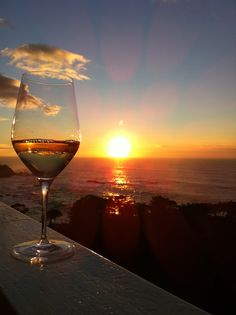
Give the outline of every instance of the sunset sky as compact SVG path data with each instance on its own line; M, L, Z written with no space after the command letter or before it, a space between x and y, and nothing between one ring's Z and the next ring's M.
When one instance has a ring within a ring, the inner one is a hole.
M24 0L1 0L0 6L0 156L14 155L10 140L10 132L17 92L21 75L27 70L47 67L51 69L56 67L75 78L76 93L79 109L79 116L83 141L79 153L82 157L107 156L108 144L111 138L117 136L126 136L131 144L130 157L197 157L236 158L236 0L98 0L49 0L34 1Z

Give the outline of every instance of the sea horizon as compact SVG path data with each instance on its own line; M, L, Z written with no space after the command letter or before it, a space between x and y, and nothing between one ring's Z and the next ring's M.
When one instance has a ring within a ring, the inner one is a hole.
M80 160L102 160L109 161L112 163L122 163L122 162L126 163L130 161L141 160L139 161L150 160L168 160L172 161L189 160L215 160L236 161L236 157L183 157L175 157L177 156L169 157L170 156L164 157L162 156L158 157L154 157L150 156L146 157L135 157L115 158L107 156L79 156L79 154L73 158L72 162L79 159ZM12 155L10 156L0 156L0 165L2 164L6 164L13 167L14 168L18 169L19 167L20 166L24 168L28 171L28 170L24 164L19 158L17 155L13 156ZM13 165L13 161L14 159L14 163Z
M86 195L95 195L106 198L123 195L129 198L135 202L149 203L152 198L159 195L175 201L179 204L192 203L212 203L236 201L236 159L191 159L181 158L176 159L170 158L138 158L120 159L79 157L72 160L69 164L55 179L52 185L49 201L59 204L66 208L70 207L75 201ZM0 200L10 205L17 203L25 204L32 212L36 217L40 212L40 188L38 184L37 179L33 177L17 156L16 157L6 158L0 157L0 164L7 164L14 172L22 174L19 176L14 176L7 178L1 178L0 196Z

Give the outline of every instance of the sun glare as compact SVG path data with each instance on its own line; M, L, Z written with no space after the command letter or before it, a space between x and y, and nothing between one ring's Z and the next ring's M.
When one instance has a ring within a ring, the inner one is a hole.
M124 158L128 157L131 150L131 146L130 142L127 137L123 136L115 136L117 137L113 137L109 142L108 147L108 154L110 157L117 158Z

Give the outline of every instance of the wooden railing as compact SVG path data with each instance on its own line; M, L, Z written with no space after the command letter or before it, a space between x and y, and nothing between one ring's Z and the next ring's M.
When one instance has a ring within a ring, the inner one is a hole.
M194 314L198 315L207 313L152 284L82 246L74 242L76 248L74 256L64 261L42 266L32 265L16 260L10 256L10 251L13 245L21 242L38 238L40 229L39 223L3 203L0 204L0 294L1 314L43 315L72 314L114 314L129 315L150 314L169 315L173 314L186 315ZM67 238L49 228L49 237L59 239L68 240Z

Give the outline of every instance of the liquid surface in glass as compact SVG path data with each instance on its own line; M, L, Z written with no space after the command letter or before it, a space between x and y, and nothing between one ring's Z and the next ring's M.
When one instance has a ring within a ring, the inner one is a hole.
M12 143L15 150L19 157L32 173L35 176L39 178L43 178L47 179L56 177L65 167L71 160L79 148L80 142L72 140L62 141L47 139L25 139L21 140L13 140Z

